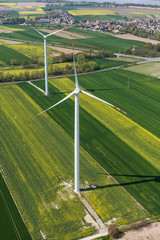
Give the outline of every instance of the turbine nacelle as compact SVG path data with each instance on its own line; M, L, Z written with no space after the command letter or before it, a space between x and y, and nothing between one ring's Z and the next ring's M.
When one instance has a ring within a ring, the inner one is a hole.
M77 96L80 94L81 90L79 87L74 90L74 95Z

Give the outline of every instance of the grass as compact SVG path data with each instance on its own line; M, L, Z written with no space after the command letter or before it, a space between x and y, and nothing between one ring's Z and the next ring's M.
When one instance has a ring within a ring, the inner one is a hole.
M16 240L20 238L25 239L31 240L31 238L16 207L10 194L4 181L1 174L0 176L0 213L1 211L0 218L1 227L0 232L0 238L3 239L12 240Z
M138 73L151 76L154 77L160 77L160 75L159 62L154 62L150 63L147 63L135 66L132 66L128 68L129 71Z
M26 61L30 62L31 59L28 57L12 49L7 47L8 46L0 45L0 50L1 54L0 59L1 61L7 63L5 64L10 64L10 62L12 59L16 59L18 61L23 62L21 61Z
M41 116L36 119L36 114L41 111L41 107L39 107L38 101L44 105L48 101L56 100L62 96L58 95L47 98L31 86L27 84L21 85L24 90L17 86L1 87L0 95L2 105L0 117L1 118L0 141L2 148L3 159L1 163L7 177L7 182L15 200L21 212L33 240L41 237L40 230L47 235L47 238L55 239L59 240L64 239L76 239L88 235L93 234L95 231L91 225L85 221L84 217L86 214L84 208L78 199L70 189L73 185L74 170L73 163L73 140L69 134L47 114ZM120 185L118 188L111 188L98 189L98 191L92 191L84 194L98 213L104 220L108 220L115 216L119 217L119 221L126 223L135 220L148 216L148 215ZM81 148L81 176L80 180L82 188L92 184L96 180L99 185L113 185L117 183L113 179L106 177L106 173L101 167L86 151ZM102 202L97 209L95 203ZM68 103L66 102L65 108L70 109ZM36 104L34 99L39 99ZM72 105L72 99L68 102ZM10 141L14 136L14 142ZM58 113L63 115L61 111ZM72 119L71 117L67 122Z
M115 12L111 10L101 10L101 9L99 10L95 9L97 10L92 9L94 10L69 10L68 12L74 16L78 16L89 15L115 15Z

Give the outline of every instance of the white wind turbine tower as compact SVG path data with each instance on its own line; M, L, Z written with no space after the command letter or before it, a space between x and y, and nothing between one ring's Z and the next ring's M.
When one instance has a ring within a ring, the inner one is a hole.
M80 192L79 185L79 146L80 148L79 141L79 94L82 93L93 98L102 102L105 103L111 107L116 109L120 111L125 114L127 114L127 113L111 104L99 98L80 89L77 76L75 60L74 51L74 45L73 48L73 59L74 65L75 79L75 83L76 87L75 90L63 99L57 103L53 105L47 109L38 114L37 116L47 111L61 103L69 98L73 95L75 96L75 123L74 142L74 153L75 171L75 184L74 188L75 193L79 193Z
M42 34L41 32L34 28L33 29L43 36L44 40L44 57L45 73L45 95L48 95L49 94L48 89L48 72L47 57L47 37L48 37L57 33L66 29L66 28L61 29L51 33L47 35Z

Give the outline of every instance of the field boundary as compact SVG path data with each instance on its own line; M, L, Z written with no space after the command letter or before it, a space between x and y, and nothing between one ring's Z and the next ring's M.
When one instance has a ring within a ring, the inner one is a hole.
M28 231L28 229L26 225L22 215L18 207L16 202L15 201L11 192L8 185L4 175L3 174L1 170L5 171L2 169L2 168L1 166L0 173L4 181L9 192L12 199L19 214L21 218L21 219L23 222L27 230ZM30 233L28 232L29 234L30 236Z
M0 193L2 197L3 201L5 205L10 219L11 219L12 225L16 235L17 235L17 239L23 240L22 239L20 235L14 220L10 211L7 203L6 202L5 198L1 190L0 189Z

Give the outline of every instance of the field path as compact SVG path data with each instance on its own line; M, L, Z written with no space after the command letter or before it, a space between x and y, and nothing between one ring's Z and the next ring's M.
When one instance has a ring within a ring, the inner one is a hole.
M44 91L40 88L34 84L30 81L28 81L28 83L40 91L45 94L45 91Z
M107 228L104 224L101 219L92 207L87 201L84 197L80 196L79 195L79 200L81 201L84 206L88 211L93 218L94 218L97 223L99 227L100 231L99 233L82 239L80 240L89 240L104 236L107 236L108 235L108 231Z

